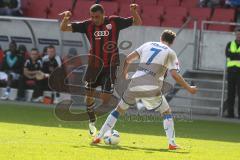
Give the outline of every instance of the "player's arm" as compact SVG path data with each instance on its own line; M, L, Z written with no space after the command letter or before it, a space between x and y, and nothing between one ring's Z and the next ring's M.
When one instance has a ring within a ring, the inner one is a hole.
M130 53L126 58L124 62L123 73L124 78L127 79L128 79L128 69L130 64L134 61L139 59L140 57L138 52L137 51L133 51L135 52Z
M190 86L184 79L177 71L178 70L173 69L170 71L171 75L176 82L181 86L186 89L186 90L192 94L194 94L198 91L197 90L196 86Z
M35 73L33 73L33 72L28 70L27 68L24 68L23 73L25 74L23 75L30 79L34 79L35 77Z
M142 25L142 21L140 15L138 13L137 9L138 5L136 4L131 4L130 6L130 10L133 17L133 25Z
M72 32L72 25L70 21L71 15L72 15L70 11L66 11L58 15L63 15L64 16L60 24L60 30L64 32Z

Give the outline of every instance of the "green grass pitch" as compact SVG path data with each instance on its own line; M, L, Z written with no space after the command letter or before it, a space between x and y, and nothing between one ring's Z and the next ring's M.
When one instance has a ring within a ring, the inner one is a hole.
M119 145L115 146L109 146L104 144L96 145L91 145L91 139L88 134L87 126L87 122L66 122L60 121L55 117L51 108L27 107L21 106L0 104L0 160L65 160L69 159L74 160L240 160L240 124L234 123L215 122L203 121L176 121L175 126L177 142L183 149L175 151L167 151L167 140L162 126L162 122L135 122L127 121L123 119L118 122L115 129L120 132L121 140ZM98 119L98 129L106 117Z

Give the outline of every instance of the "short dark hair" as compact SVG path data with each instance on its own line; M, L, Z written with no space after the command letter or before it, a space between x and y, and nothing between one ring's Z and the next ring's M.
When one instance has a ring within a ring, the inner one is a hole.
M96 12L101 11L99 12L104 13L104 9L102 5L99 4L95 4L90 7L90 12Z
M161 36L161 40L166 42L170 44L172 44L176 36L176 33L170 30L164 30Z
M54 49L56 48L52 45L50 45L46 48L50 49Z
M31 51L34 51L39 52L37 48L32 48Z

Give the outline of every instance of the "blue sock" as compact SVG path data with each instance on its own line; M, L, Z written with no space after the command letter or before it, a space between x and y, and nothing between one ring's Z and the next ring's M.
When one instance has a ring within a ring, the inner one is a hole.
M113 110L109 115L106 120L99 133L98 138L102 138L107 131L112 129L115 125L119 116L120 116L120 114L117 110Z
M164 120L167 119L173 118L172 114L167 114L163 116Z
M120 114L117 110L113 110L111 113L111 115L117 119L118 119L118 118Z

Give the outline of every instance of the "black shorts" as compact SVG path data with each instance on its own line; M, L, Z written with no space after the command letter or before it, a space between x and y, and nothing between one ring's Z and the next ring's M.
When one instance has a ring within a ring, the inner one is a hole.
M117 71L116 67L113 67L109 68L103 68L100 72L98 69L94 68L88 68L86 74L86 81L85 88L86 90L90 90L95 89L100 86L103 93L113 93L115 78L116 80L116 71Z

